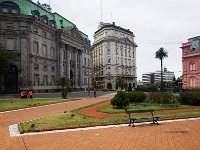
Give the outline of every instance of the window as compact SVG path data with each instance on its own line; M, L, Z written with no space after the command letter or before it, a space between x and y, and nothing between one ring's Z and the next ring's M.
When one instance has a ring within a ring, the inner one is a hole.
M55 56L55 54L54 47L51 47L50 50L50 57L54 58Z
M43 78L44 87L46 85L48 85L48 75L44 75Z
M34 84L35 86L39 86L39 74L35 74L34 77Z
M72 60L72 53L70 52L69 56L70 54L70 60Z
M189 67L190 65L190 71L196 70L195 65L195 63L193 62L191 63L190 63Z
M44 45L43 44L42 55L47 56L47 47L48 46Z
M133 59L134 57L134 50L133 52Z
M19 6L15 3L10 1L4 1L6 2L1 2L0 8L0 12L1 11L5 13L12 13L16 14L20 12Z
M48 17L46 15L42 15L44 16L41 16L41 20L46 24L48 24Z
M90 66L90 59L88 59L88 66Z
M38 42L34 41L33 46L33 53L39 53Z
M55 67L53 65L51 68L51 72L55 72Z
M32 12L32 16L34 16L38 21L40 18L40 14L38 10L33 10Z
M55 76L53 74L51 77L51 85L55 85Z
M110 57L108 60L108 63L110 63L111 59L110 61Z
M48 21L47 19L42 20L45 22L43 23L46 23L47 25Z
M45 64L43 67L43 71L46 72L47 72L47 66Z
M8 13L8 8L2 8L2 12L7 13Z
M108 47L107 51L107 55L110 55L110 47Z
M11 13L16 14L18 13L17 9L11 9Z
M86 66L86 58L84 58L84 66Z
M60 20L60 24L63 25L63 20Z
M38 20L39 20L39 15L37 14L36 13L34 17Z
M7 50L14 50L15 44L14 38L7 38L6 42L6 46Z
M195 77L191 77L190 80L190 87L195 87Z
M34 64L34 69L35 71L39 71L39 65L38 64Z

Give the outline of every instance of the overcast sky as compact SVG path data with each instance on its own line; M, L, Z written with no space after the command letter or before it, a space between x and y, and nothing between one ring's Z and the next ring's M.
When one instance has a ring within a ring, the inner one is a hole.
M180 47L182 42L187 42L188 38L200 35L200 0L128 0L102 0L102 6L100 0L40 0L41 3L51 3L52 11L58 13L78 26L78 29L87 34L92 42L94 33L97 29L98 25L101 20L101 5L102 7L102 21L111 23L115 22L116 26L120 26L126 29L130 29L135 35L135 41L138 46L136 50L137 52L137 74L138 80L142 80L142 74L146 72L152 72L160 69L160 61L155 58L155 53L160 47L164 47L168 52L168 58L164 59L164 66L170 71L176 72L175 73L176 78L182 74L182 70L181 51ZM37 0L32 1L37 2Z

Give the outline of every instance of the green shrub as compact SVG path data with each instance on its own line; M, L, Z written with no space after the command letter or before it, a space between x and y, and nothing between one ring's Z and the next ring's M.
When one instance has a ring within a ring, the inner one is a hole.
M117 107L120 108L126 107L129 106L129 101L126 95L127 94L121 91L120 91L118 92L117 93L114 97L114 98L111 99L111 103L112 105Z
M144 92L140 91L131 91L133 92L128 92L127 95L128 100L129 98L129 102L144 102L146 100L147 96Z
M181 104L196 105L200 105L200 92L181 92L180 95L180 100Z
M162 104L166 104L175 103L175 101L174 97L172 93L160 92L156 92L152 93L149 93L147 98L147 102L152 103Z

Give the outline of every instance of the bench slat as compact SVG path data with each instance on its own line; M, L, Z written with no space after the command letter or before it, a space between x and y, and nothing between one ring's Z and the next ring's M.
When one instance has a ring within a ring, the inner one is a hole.
M135 113L139 113L150 112L154 112L156 110L152 109L148 109L144 110L126 110L127 115L128 114Z

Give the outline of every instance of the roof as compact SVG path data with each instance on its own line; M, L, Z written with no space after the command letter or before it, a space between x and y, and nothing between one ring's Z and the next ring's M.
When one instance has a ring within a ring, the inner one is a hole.
M105 28L109 28L110 27L115 29L120 30L133 35L134 37L133 33L134 32L132 32L128 29L123 28L119 26L116 26L114 21L112 24L108 23L102 23L101 21L100 25L101 24L100 30L99 28L95 33L95 34L104 29Z
M56 12L52 13L50 8L49 6L49 10L46 9L42 7L42 4L38 3L37 4L33 2L30 0L0 0L0 4L2 2L6 2L6 1L15 3L19 6L20 10L20 14L25 15L27 15L32 16L32 12L37 10L40 14L40 16L47 16L48 18L48 20L54 20L56 24L56 29L66 28L74 26L77 26ZM89 42L88 34L87 36L85 33L81 32L81 34L86 41Z

